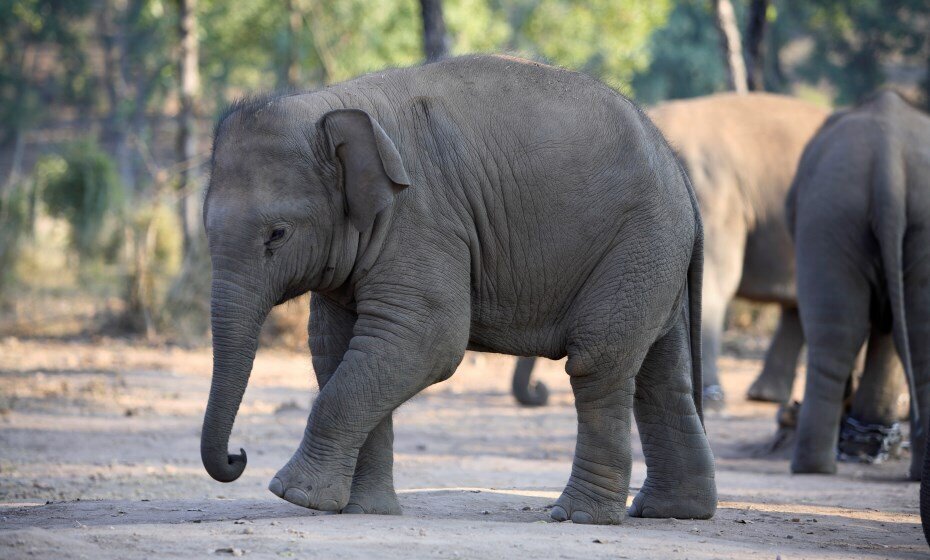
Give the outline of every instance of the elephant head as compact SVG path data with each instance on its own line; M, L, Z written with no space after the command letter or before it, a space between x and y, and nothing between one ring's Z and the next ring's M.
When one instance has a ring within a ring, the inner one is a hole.
M360 109L341 109L317 113L307 95L242 102L232 107L216 128L211 178L203 213L212 265L211 317L214 361L212 383L201 436L201 458L208 473L217 481L230 482L241 476L246 464L246 453L228 454L228 439L252 369L260 328L272 307L308 291L334 291L351 279L355 263L375 234L377 217L410 182L396 147L375 118Z

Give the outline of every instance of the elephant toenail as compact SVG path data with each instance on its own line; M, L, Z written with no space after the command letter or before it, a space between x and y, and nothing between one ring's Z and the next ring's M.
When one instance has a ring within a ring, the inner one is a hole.
M348 504L345 508L341 509L343 514L364 514L365 512L361 506L357 504Z
M586 512L581 511L577 511L572 513L571 519L573 523L584 524L590 524L594 523L594 519L592 515Z
M279 497L284 497L284 487L282 482L279 478L275 477L269 484L268 489L274 494Z
M561 522L562 521L567 521L568 517L567 513L564 508L558 505L552 507L550 512L550 516L553 520Z
M330 499L322 501L319 505L318 510L323 511L335 511L339 509L337 504L335 500Z
M286 500L292 503L306 508L310 508L310 500L308 494L304 491L298 488L289 488L285 493L283 497Z

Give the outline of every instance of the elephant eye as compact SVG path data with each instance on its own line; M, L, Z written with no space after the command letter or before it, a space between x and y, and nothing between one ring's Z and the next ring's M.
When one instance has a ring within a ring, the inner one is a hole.
M275 228L271 233L270 237L269 237L268 241L271 242L278 240L284 237L285 232L284 228Z
M267 240L263 243L269 250L273 249L272 245L276 245L279 241L283 240L286 235L287 230L283 227L275 227L269 234Z

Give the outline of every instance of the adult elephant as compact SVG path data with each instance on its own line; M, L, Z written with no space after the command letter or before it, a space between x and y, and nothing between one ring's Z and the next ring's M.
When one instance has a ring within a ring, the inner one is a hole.
M790 97L763 93L740 95L728 93L658 105L648 113L675 150L690 175L699 200L705 227L705 267L704 271L702 344L705 409L722 408L724 395L719 382L717 367L727 304L735 297L781 305L780 321L768 351L762 372L749 391L749 399L785 403L790 397L799 355L804 343L796 302L794 250L785 220L784 202L804 147L828 115L828 111L810 103ZM530 382L533 358L523 358L517 365L513 387L515 398L524 405L544 405L548 392L543 384Z
M930 403L930 279L930 119L892 91L882 91L856 108L832 115L806 149L788 198L787 218L797 244L798 294L801 319L808 344L808 361L805 397L799 414L797 442L790 467L794 473L833 473L836 469L835 447L841 418L843 394L861 346L868 339L866 369L858 392L875 379L867 364L884 361L897 350L911 389L911 422L912 448L910 478L920 480L924 466L925 433Z

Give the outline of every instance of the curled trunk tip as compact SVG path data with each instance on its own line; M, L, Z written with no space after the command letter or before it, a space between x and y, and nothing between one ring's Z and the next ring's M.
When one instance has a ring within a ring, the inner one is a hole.
M220 482L232 482L239 478L244 471L247 463L247 456L245 450L240 447L240 454L229 454L224 451L218 452L206 448L202 446L201 453L204 466L210 476L214 479Z

